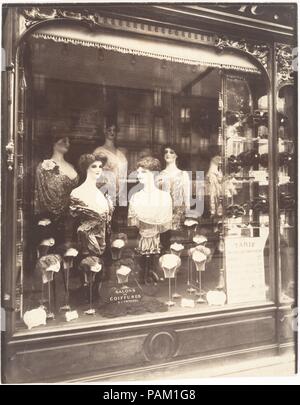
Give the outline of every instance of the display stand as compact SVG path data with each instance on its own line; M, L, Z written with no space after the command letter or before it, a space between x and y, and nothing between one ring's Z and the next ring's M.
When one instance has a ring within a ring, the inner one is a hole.
M63 275L65 288L65 303L60 309L60 310L65 311L70 311L71 309L70 305L69 304L69 281L70 269L72 268L73 264L73 258L71 257L64 257L63 271Z
M190 294L194 294L197 291L195 287L193 286L192 281L192 271L193 273L190 257L188 257L188 268L187 283L187 287L186 291Z
M169 280L168 281L168 299L169 300L164 303L169 307L173 306L176 304L172 299L172 293L171 278L175 278L176 272L181 264L181 260L177 255L173 254L165 254L160 258L159 263L164 273L164 277Z
M93 307L93 287L96 275L98 272L102 271L103 267L102 262L100 258L96 256L89 256L84 259L80 262L80 267L84 272L85 283L89 288L89 309L83 312L87 315L95 315L96 311Z
M184 247L183 245L174 243L174 244L170 246L171 254L175 254L176 255L180 258L182 253L184 249ZM172 298L174 299L178 299L182 297L182 295L177 292L177 271L175 275L174 286L174 293L172 294Z
M196 295L200 297L196 300L196 303L205 303L205 301L202 297L204 296L205 292L202 291L201 274L202 271L205 271L205 264L207 259L206 255L200 252L195 251L192 256L194 262L196 267L196 271L198 272L198 292L196 292Z
M51 303L51 285L52 281L49 280L47 283L48 290L47 288L48 294L48 307L46 319L51 320L55 318L54 312L52 312ZM52 276L53 278L53 275Z
M55 243L54 239L51 238L52 244L44 244L44 241L42 241L39 245L37 249L37 259L39 259L44 256L48 254L50 247L54 245ZM43 281L42 280L41 291L41 298L39 302L43 307L46 302L47 304L47 299L45 299L44 294L45 296L44 285Z
M91 272L90 277L88 285L89 283L89 309L83 312L87 315L95 315L96 311L93 307L93 288L94 276Z
M42 285L41 298L41 302L48 303L47 307L43 304L41 305L47 309L47 319L54 319L54 312L52 311L51 290L52 285L54 278L55 273L59 272L61 265L61 258L59 255L52 254L46 255L39 258L36 265L37 269L41 271L42 275ZM47 284L47 294L48 296L46 301L44 295L45 293L44 288L44 284Z
M116 272L118 284L122 285L122 287L120 287L124 289L128 287L127 286L129 278L129 274L130 274L132 270L128 267L123 265L121 265L119 269Z

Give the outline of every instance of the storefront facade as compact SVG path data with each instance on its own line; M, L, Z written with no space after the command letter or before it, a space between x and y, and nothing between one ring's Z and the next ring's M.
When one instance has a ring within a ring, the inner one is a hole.
M3 74L2 161L2 306L5 311L3 378L6 382L36 382L71 381L138 368L158 368L170 363L180 364L196 360L205 362L232 357L276 355L295 350L296 266L296 130L297 126L295 5L246 6L174 5L130 5L22 7L3 7L3 43L7 67Z

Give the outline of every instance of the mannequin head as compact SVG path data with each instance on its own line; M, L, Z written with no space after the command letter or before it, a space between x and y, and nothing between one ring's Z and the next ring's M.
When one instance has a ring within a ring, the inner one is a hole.
M107 160L106 156L98 154L99 155L89 154L84 154L80 157L79 162L79 167L82 174L86 174L86 177L95 181L101 176L102 172Z
M61 135L53 138L53 153L58 153L63 155L67 153L69 149L70 145L70 141L68 136L65 136Z
M160 163L158 159L149 156L141 159L137 162L137 177L140 183L144 185L149 185L154 182L155 171L157 174L161 169Z
M163 148L163 151L164 159L167 164L176 162L178 156L176 152L173 148L168 145L165 145L167 146Z
M47 154L51 156L51 155L55 154L56 155L64 155L69 151L70 145L70 131L68 127L59 123L53 125L50 130L49 137L47 137L48 142L49 141Z
M161 150L162 161L164 161L167 166L170 165L175 164L176 166L180 166L179 157L179 151L177 147L171 144L167 144L163 146Z
M104 131L105 139L107 141L115 142L117 137L117 128L116 124L112 123L109 123L106 127Z

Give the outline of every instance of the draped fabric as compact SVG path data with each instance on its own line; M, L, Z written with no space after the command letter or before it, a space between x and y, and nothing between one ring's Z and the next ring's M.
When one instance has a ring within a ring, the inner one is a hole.
M90 208L82 200L71 195L70 200L70 212L73 217L78 217L80 221L80 225L77 230L78 244L82 255L91 255L100 256L103 254L106 247L106 233L109 229L111 220L112 210L111 205L108 204L110 210L104 211L101 215Z
M156 225L151 225L141 222L139 224L140 239L139 239L137 251L141 254L145 255L152 254L159 254L160 252L160 238L159 236L160 234Z
M57 27L45 26L35 32L32 36L37 39L50 40L60 43L65 43L82 46L98 48L118 52L124 54L130 54L174 62L195 65L202 64L208 66L218 67L256 73L260 73L259 69L251 62L246 58L235 54L226 50L222 52L217 52L214 48L203 45L196 45L186 43L182 44L178 42L161 39L154 39L137 36L124 32L122 34L106 31L90 31L83 27L73 27L64 25L63 27Z
M160 233L170 229L172 221L172 200L170 195L167 191L162 191L156 188L155 188L149 193L142 190L134 194L131 198L129 202L129 206L132 216L136 218L137 221L141 221L147 224L156 225Z
M59 171L59 167L55 162L51 161L44 161L37 166L36 177L34 203L34 210L36 215L46 215L50 214L53 219L55 220L67 213L69 204L70 194L73 189L77 186L79 179L77 175L74 179L70 179L67 175L63 174ZM49 163L48 165L44 162Z
M129 226L135 226L139 228L140 237L138 245L138 249L139 253L144 255L160 253L160 241L159 234L171 230L172 224L172 201L169 193L156 189L151 194L151 199L148 194L142 190L134 194L131 198L129 202L128 222Z

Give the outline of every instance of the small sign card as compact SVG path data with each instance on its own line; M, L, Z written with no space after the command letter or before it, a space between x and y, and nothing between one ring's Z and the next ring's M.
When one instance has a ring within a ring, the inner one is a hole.
M264 249L268 234L265 232L259 237L225 237L225 253L226 275L227 299L227 304L258 301L266 300L265 270L264 267Z
M107 302L105 303L114 304L118 304L120 305L140 302L142 298L142 291L141 289L137 287L126 286L120 287L112 287L109 291L105 300Z

